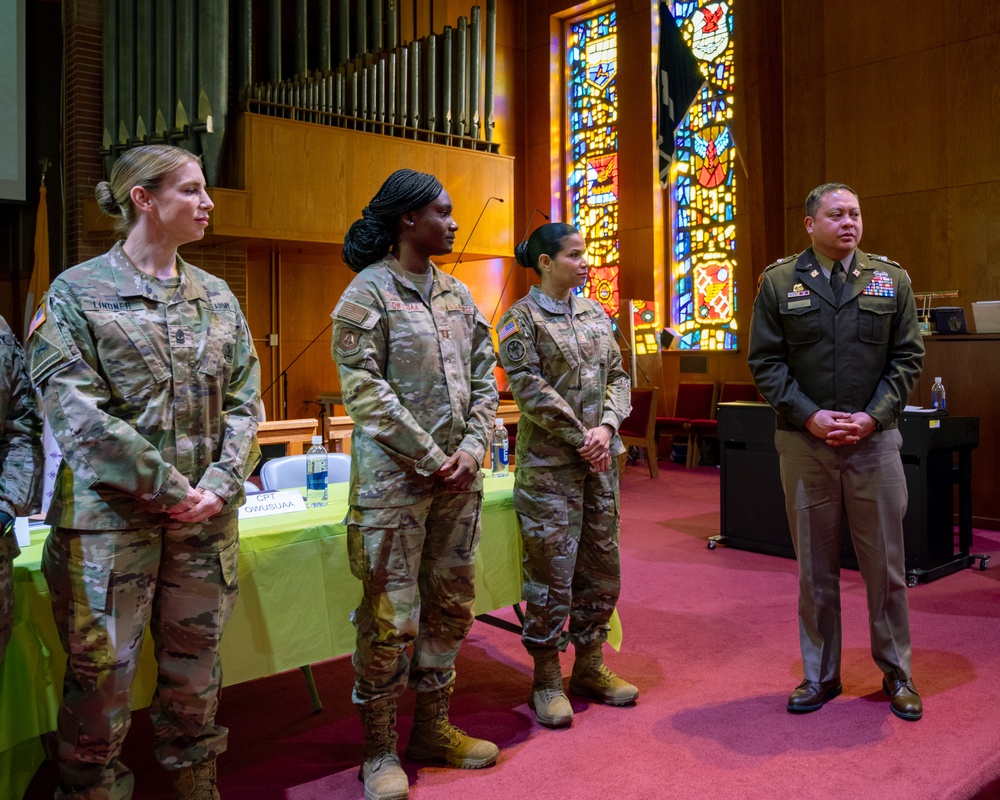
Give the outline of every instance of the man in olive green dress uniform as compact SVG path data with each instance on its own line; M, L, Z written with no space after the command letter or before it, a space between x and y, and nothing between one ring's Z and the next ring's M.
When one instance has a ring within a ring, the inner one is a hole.
M857 250L863 229L857 194L844 184L823 184L807 197L805 225L813 246L766 268L754 307L748 360L759 392L777 412L776 442L788 517L800 574L799 621L804 680L790 695L786 708L792 712L813 712L841 692L841 626L839 564L842 518L846 514L867 594L872 655L881 672L893 714L914 721L922 716L922 703L912 681L902 522L908 500L896 422L920 373L924 351L909 277L895 262Z

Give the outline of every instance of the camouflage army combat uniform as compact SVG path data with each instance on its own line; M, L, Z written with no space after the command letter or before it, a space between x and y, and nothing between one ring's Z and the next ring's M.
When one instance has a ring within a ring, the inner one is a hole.
M34 391L28 380L21 348L5 320L0 316L0 418L3 428L0 438L0 511L12 518L33 513L39 508L42 471L41 424ZM0 660L2 660L11 634L13 614L12 562L19 552L14 531L10 530L6 535L0 534Z
M408 685L420 692L433 692L453 684L455 655L473 620L474 556L480 533L481 475L467 492L451 492L435 473L449 455L461 448L481 464L492 429L497 402L494 353L489 327L464 284L434 268L429 302L425 302L397 260L389 255L356 275L335 308L332 344L346 409L354 421L348 542L352 571L363 583L363 599L353 618L357 631L355 704L397 698ZM411 665L405 651L415 641Z
M506 312L499 325L500 357L521 413L517 434L514 500L524 543L524 597L526 608L523 641L528 648L555 645L567 620L573 644L588 645L605 642L609 621L620 592L618 478L615 456L625 451L616 432L611 444L612 469L594 475L578 452L586 431L606 423L616 431L630 411L630 383L607 316L598 303L572 295L568 303L557 301L534 288Z
M29 345L32 378L42 395L44 412L63 454L46 522L53 526L41 560L62 642L69 656L59 720L57 757L67 797L130 798L133 777L117 758L129 724L129 687L137 666L144 629L150 618L159 666L158 688L151 707L157 758L168 770L208 761L226 748L227 730L214 723L222 674L217 647L237 594L237 509L243 500L242 482L258 459L259 366L242 312L225 282L178 259L179 279L159 281L134 268L119 243L107 254L68 271L55 280L34 322ZM224 498L222 513L201 523L178 523L163 512L184 498L190 484Z

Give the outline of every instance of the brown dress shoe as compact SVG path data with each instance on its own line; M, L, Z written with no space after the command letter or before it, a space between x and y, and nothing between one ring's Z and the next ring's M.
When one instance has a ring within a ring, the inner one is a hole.
M805 680L790 695L787 704L787 710L792 713L805 713L818 710L828 701L840 695L842 691L842 683L838 680L820 682Z
M896 673L888 673L883 678L883 689L890 699L890 708L893 714L902 719L910 721L915 721L922 718L922 701L913 684L911 679L902 680Z

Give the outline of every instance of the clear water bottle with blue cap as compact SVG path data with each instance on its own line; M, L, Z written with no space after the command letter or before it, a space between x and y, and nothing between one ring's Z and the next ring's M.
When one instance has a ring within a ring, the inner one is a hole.
M509 470L509 437L502 418L496 418L491 445L491 464L493 477L507 477Z
M946 412L946 391L941 377L935 377L932 389L932 407L942 412Z
M309 507L322 507L327 505L328 499L328 484L327 480L328 466L328 454L321 435L313 435L312 444L306 455L306 502Z

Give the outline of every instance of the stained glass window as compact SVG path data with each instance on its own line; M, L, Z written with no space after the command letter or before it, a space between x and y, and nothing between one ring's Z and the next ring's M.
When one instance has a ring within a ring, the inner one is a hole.
M675 156L670 189L674 240L671 318L679 336L679 348L694 350L735 350L737 346L737 299L735 279L736 150L729 130L733 117L734 56L732 3L703 0L676 0L670 4L675 21L700 64L707 81L676 132ZM660 22L672 25L668 18Z
M617 67L616 12L611 8L570 24L567 37L569 128L568 198L570 222L581 232L587 244L591 275L582 294L598 300L612 317L617 315L620 303L618 249L618 178L616 73Z

